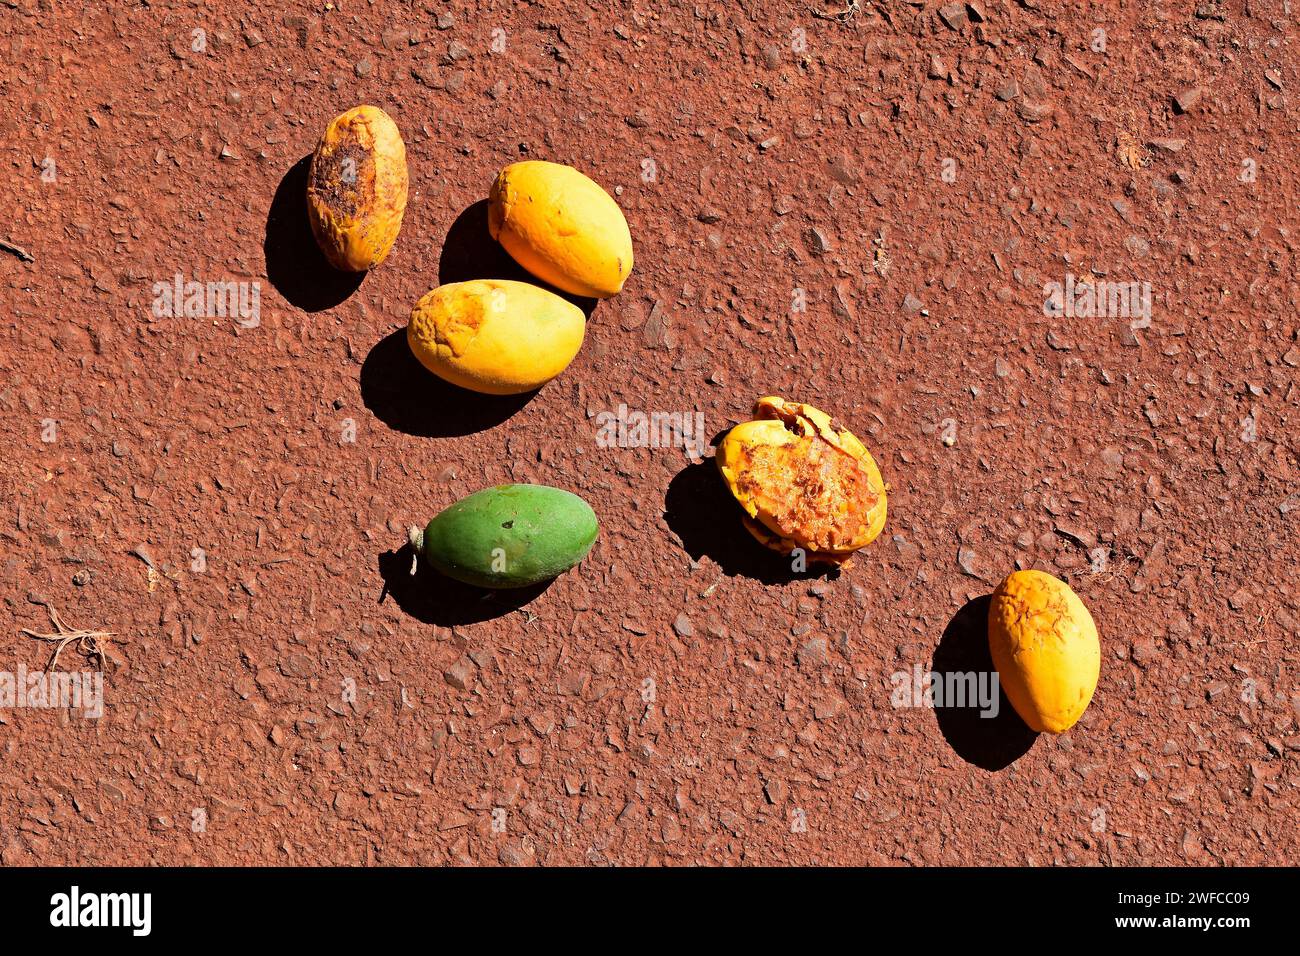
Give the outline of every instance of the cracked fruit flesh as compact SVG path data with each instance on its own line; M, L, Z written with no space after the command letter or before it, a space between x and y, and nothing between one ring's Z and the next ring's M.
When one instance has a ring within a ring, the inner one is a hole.
M541 161L525 161L506 166L495 179L489 195L489 232L524 269L543 281L572 295L604 299L620 292L633 266L632 240L626 220L616 201L598 184L571 166Z
M527 484L510 484L483 489L451 505L428 523L419 541L419 551L443 574L471 585L497 589L529 586L551 579L579 564L591 549L598 534L598 521L591 507L579 496L555 487Z
M457 386L488 394L517 394L535 390L564 370L578 353L585 335L585 316L582 310L559 295L529 283L506 280L473 280L439 286L420 299L412 313L406 336L413 353L427 369Z
M809 560L845 564L856 550L876 539L886 522L886 488L874 459L850 431L836 428L830 417L816 407L765 396L755 404L754 420L732 427L717 449L716 463L727 486L746 512L745 526L763 545L785 554L802 548Z
M398 235L407 201L409 184L405 145L395 122L378 107L363 105L341 114L329 124L312 157L307 186L307 208L312 231L323 254L335 269L361 273L377 266L388 256Z
M989 646L1002 689L1018 714L1031 729L1059 734L1073 726L1090 703L1099 677L1100 653L1097 629L1088 609L1065 582L1038 570L1024 570L1012 573L996 588L990 604L988 624Z

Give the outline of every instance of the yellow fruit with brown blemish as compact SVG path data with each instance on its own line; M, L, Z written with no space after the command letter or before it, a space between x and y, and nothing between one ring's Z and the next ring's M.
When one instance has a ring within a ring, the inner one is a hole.
M1065 732L1080 718L1093 696L1099 676L1100 652L1097 628L1087 608L1067 584L1037 569L1013 572L995 590L989 607L988 630L990 651L1002 688L1016 711L1031 729L1059 734Z
M853 553L875 539L886 524L886 488L874 459L851 431L836 428L830 417L816 407L765 396L755 404L755 420L732 427L717 449L715 461L728 488L746 511L745 525L753 536L767 547L787 554L800 547L810 560L846 565Z
M626 219L614 199L594 181L572 167L544 161L525 161L506 166L496 178L489 195L489 232L523 268L538 278L563 291L583 297L606 298L620 292L633 266L632 242Z
M580 349L585 333L585 316L582 310L561 296L529 283L506 280L474 280L441 286L426 294L413 309L407 335L412 352L427 369L453 384L482 393L503 395L527 392L539 388L566 368Z
M340 115L329 124L312 157L307 186L308 215L316 241L330 264L341 271L360 272L374 268L388 256L398 235L407 201L409 184L405 145L396 124L382 109L364 104Z

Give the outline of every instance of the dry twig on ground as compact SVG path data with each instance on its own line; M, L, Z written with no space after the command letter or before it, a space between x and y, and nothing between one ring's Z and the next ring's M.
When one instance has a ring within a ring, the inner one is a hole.
M100 670L104 670L105 656L98 640L114 637L114 632L71 628L65 625L55 608L43 602L39 602L45 607L52 623L56 629L56 633L40 633L27 628L21 629L22 633L32 638L56 645L46 669L53 672L63 650L70 644L75 644L77 650L86 656L97 658Z
M34 257L23 248L17 245L0 239L0 251L12 253L22 260L28 262L34 262Z

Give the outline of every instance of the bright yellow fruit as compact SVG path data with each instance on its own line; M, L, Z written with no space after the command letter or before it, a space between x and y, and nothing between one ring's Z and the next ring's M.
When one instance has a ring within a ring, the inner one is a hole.
M505 280L474 280L440 286L424 296L413 310L408 328L408 341L414 354L426 368L455 385L486 394L517 394L537 389L565 369L580 349L585 333L585 315L581 309L554 293L528 283Z
M755 420L734 426L718 447L715 461L727 486L748 514L744 525L763 545L786 554L801 547L809 559L846 565L852 554L875 539L886 524L886 488L875 461L856 436L847 430L836 430L830 416L813 406L785 401L778 397L763 397L755 405Z
M555 287L581 297L606 298L620 292L633 266L633 248L628 224L615 200L595 182L572 167L543 161L525 161L506 166L496 178L489 195L489 231L526 271Z
M307 200L309 218L314 235L324 255L335 268L360 273L378 266L388 255L398 235L408 197L408 174L405 146L395 122L381 109L365 104L341 114L329 124L313 155L309 174Z
M1017 713L1031 729L1059 734L1073 726L1090 703L1099 677L1100 651L1097 630L1089 611L1067 584L1037 569L1012 572L994 592L989 610L988 629L991 655L1002 687Z

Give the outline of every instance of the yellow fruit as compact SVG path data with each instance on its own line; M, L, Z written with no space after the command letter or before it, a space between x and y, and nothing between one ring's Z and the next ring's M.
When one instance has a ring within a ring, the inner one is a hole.
M486 394L517 394L537 389L565 369L580 349L585 333L584 311L554 293L528 283L505 280L474 280L441 286L426 294L414 308L408 328L408 341L414 354L426 368L455 385Z
M399 233L408 194L408 175L405 146L395 122L378 107L362 105L340 115L329 124L313 155L308 179L307 200L309 218L315 239L332 266L343 271L360 272L374 268L386 259Z
M599 185L572 167L543 161L525 161L506 166L496 178L489 195L489 232L524 269L552 286L580 297L606 298L620 292L633 266L633 247L627 223L616 201Z
M786 554L800 547L809 559L846 565L852 553L876 539L886 522L886 488L874 459L851 431L836 430L829 415L809 405L788 402L778 397L763 397L755 404L755 419L732 428L719 446L715 460L726 484L746 512L745 526L763 545Z
M1087 608L1067 584L1041 571L1027 570L1011 573L994 592L989 611L988 630L991 655L1008 700L1031 729L1059 734L1073 726L1090 703L1099 677L1100 651L1096 626Z

